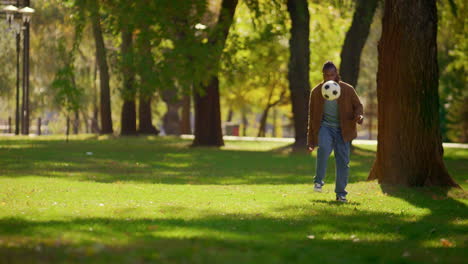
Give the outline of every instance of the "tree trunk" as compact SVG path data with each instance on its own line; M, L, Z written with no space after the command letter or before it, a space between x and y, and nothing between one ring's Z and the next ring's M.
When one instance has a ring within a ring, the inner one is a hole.
M204 93L203 95L196 90L194 91L195 111L195 137L192 145L195 146L201 145L208 146L220 146L224 145L221 124L219 89L218 70L208 71L212 75L208 77L208 85L199 84ZM211 65L216 65L213 67L218 67L222 50L217 47L224 47L238 2L238 0L222 0L221 7L220 16L211 36L209 38L209 43L207 44L213 46L213 52L217 53L213 58Z
M248 122L246 110L244 106L242 109L242 136L246 137L246 132L248 124Z
M232 108L229 108L228 111L227 115L226 122L231 122L233 117L233 113Z
M273 122L272 137L277 137L277 110L276 106L273 110L273 118L272 116Z
M295 134L295 142L293 145L293 151L306 151L307 139L307 125L308 103L310 90L309 79L309 63L310 59L309 42L309 16L307 0L287 0L287 7L292 21L290 45L290 56L288 77L291 96L292 110L294 122Z
M99 114L98 106L94 104L93 115L91 122L91 132L94 133L100 133L98 118Z
M66 121L66 142L68 142L70 129L70 120L69 115L67 112Z
M99 110L97 98L98 93L97 82L97 75L98 69L97 60L96 58L94 65L93 84L93 93L94 91L93 102L92 114L91 125L91 133L99 133L100 129L99 128L99 124L98 120L99 114Z
M152 117L151 102L151 98L143 95L140 95L139 100L139 128L138 133L143 134L149 134L158 135L160 131L152 124Z
M137 133L136 128L136 110L135 97L136 93L134 85L135 76L133 58L133 38L132 29L125 26L122 30L122 40L121 49L122 63L123 85L122 95L123 102L121 116L121 135L134 135Z
M180 124L182 134L192 134L191 128L190 117L191 100L190 95L184 95L182 101L182 113L181 126Z
M224 146L221 124L219 94L219 83L218 79L215 75L211 80L208 86L204 87L205 95L203 96L196 92L194 93L195 111L195 137L193 142L193 146L197 146L201 145L208 146Z
M96 49L96 55L98 66L99 66L100 82L101 91L100 92L100 105L101 127L101 134L109 134L113 133L112 121L111 108L109 78L109 73L108 66L106 58L106 50L105 46L100 22L99 5L99 1L89 1L90 5L91 20L92 26Z
M265 137L266 135L266 124L268 116L269 109L271 108L270 104L268 104L264 110L261 117L260 122L259 130L257 136L258 137Z
M74 112L73 132L75 135L79 133L79 112L80 111L76 110Z
M368 179L378 179L379 183L399 184L409 186L458 186L448 173L443 161L443 150L439 125L438 69L436 39L437 31L437 12L435 0L387 0L385 4L385 8L382 26L382 35L378 46L379 58L377 81L378 113L378 136L377 157Z
M142 134L153 134L158 135L160 131L152 124L152 117L151 102L155 89L154 74L155 76L154 67L154 62L151 49L150 34L151 33L149 27L146 25L142 25L140 33L140 44L139 55L142 61L139 63L141 64L138 70L141 80L140 92L139 101L139 128L138 132Z
M346 35L341 54L341 58L340 73L342 80L348 83L354 87L357 85L361 55L363 48L368 37L375 11L379 1L377 0L357 0L356 7L353 17L352 23Z
M89 117L86 111L87 110L81 109L81 114L83 118L83 123L85 127L85 132L86 134L90 132L89 125Z

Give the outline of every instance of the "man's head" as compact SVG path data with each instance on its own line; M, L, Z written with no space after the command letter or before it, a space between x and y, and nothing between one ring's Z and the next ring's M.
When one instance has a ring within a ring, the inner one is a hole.
M323 66L322 70L323 74L324 82L332 80L336 82L338 82L340 81L340 77L338 71L338 70L334 63L330 61L327 61Z

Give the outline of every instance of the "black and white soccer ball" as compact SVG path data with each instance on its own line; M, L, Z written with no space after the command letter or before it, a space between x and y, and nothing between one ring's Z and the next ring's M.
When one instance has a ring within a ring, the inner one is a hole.
M323 84L321 89L322 95L326 100L332 101L338 99L341 93L341 91L340 87L338 83L334 81L328 81Z

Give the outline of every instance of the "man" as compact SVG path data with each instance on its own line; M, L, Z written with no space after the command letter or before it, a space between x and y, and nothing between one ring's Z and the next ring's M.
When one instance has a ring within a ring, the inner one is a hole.
M316 173L314 180L314 190L318 192L322 191L328 158L333 150L335 154L336 166L336 182L335 186L336 200L342 202L347 202L346 196L347 194L346 188L348 181L349 169L350 141L357 137L356 123L362 124L363 120L363 107L353 87L346 83L341 81L337 68L333 62L327 61L324 65L322 70L324 81L311 90L309 105L308 132L308 148L311 153L318 146ZM336 82L340 85L341 95L336 100L330 101L324 99L321 92L321 87L323 83L331 80Z

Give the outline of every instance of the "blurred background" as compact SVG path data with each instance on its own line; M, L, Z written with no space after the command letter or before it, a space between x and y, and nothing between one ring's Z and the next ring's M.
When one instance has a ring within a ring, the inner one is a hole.
M196 94L203 96L210 88L215 74L219 93L219 110L223 135L262 137L295 137L290 84L289 68L291 49L291 15L285 0L240 0L233 6L223 6L220 0L199 1L195 0L151 0L139 1L105 0L94 1L78 0L24 0L18 1L0 1L2 12L0 26L0 133L19 134L54 134L111 133L119 135L146 134L172 135L193 134L195 128ZM353 84L364 105L366 121L359 129L359 139L376 139L378 134L376 79L378 60L377 47L381 32L382 1L333 0L329 1L308 0L310 58L308 70L310 89L323 80L321 70L324 62L330 60L340 67L344 81ZM467 41L466 37L467 3L462 0L439 0L438 5L438 46L440 118L441 131L445 142L468 142ZM357 34L364 44L357 59L358 68L357 81L348 80L342 68L345 40L355 17L362 17L366 4L368 21L368 32ZM16 12L9 22L6 7L10 5L20 8L29 7L35 9L30 21L23 21L25 13ZM229 10L234 12L232 20L222 16ZM208 116L200 112L200 118L212 119ZM20 129L15 131L17 118Z

